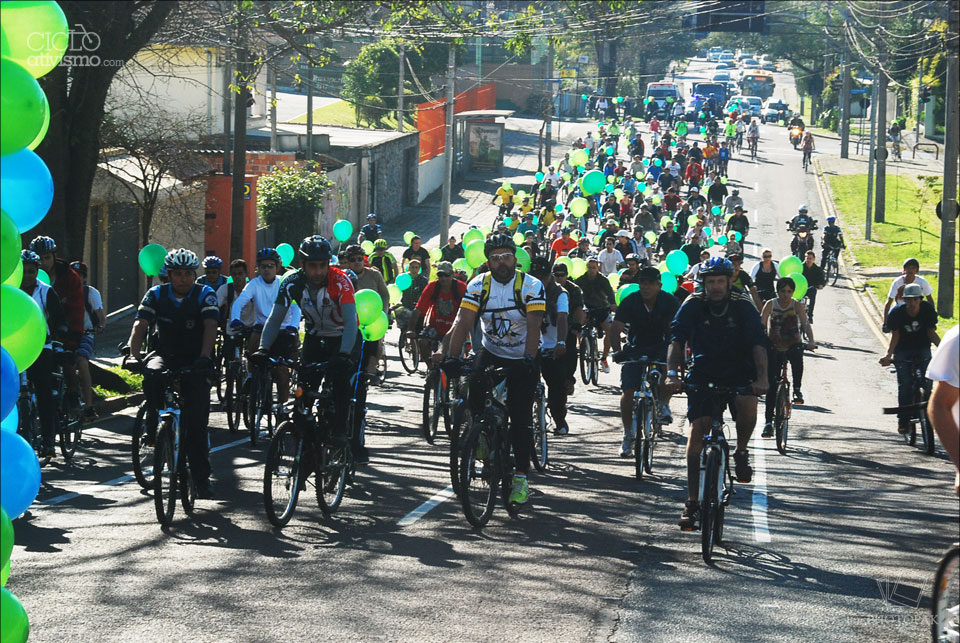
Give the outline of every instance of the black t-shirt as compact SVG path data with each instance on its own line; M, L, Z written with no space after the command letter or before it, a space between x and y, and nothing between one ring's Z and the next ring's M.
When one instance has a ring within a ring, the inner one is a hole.
M426 264L429 260L429 253L426 249L422 247L415 251L412 247L408 247L402 254L402 258L405 262L415 258L419 260L421 265L421 272L423 272Z
M670 325L679 307L679 303L673 295L660 290L652 309L648 310L640 292L635 292L622 299L615 316L615 320L628 324L628 340L632 345L646 349L651 354L661 353L665 349L670 340Z
M458 259L464 257L464 250L461 244L458 243L451 248L448 244L441 249L441 261L448 261L452 263Z
M895 353L911 351L921 351L929 348L931 343L928 337L928 331L937 327L937 316L934 308L928 301L921 301L920 308L916 317L909 317L905 303L890 310L888 317L888 326L891 331L899 331L899 337Z

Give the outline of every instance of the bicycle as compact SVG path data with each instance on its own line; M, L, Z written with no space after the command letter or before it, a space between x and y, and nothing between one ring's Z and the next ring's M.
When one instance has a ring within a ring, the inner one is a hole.
M893 359L894 364L908 364L913 375L911 397L913 402L906 407L883 408L883 414L895 414L902 410L908 410L913 414L909 422L909 431L902 435L906 443L911 446L915 446L918 432L921 436L924 454L931 455L935 454L935 438L933 428L926 410L931 391L931 382L926 379L924 363L918 360Z
M145 421L145 416L147 409L147 403L143 402L138 409L131 432L131 453L135 479L143 489L151 489L153 485L153 471L151 467L155 456L155 439L150 438Z
M417 341L409 341L406 337L406 326L411 314L403 305L398 303L391 307L391 312L395 316L400 334L398 342L398 350L402 366L408 374L412 374L418 370L420 363L419 345Z
M585 385L591 383L595 386L598 385L598 376L600 368L600 355L598 347L598 339L602 337L602 329L593 317L595 313L606 309L589 309L587 313L589 322L582 328L580 344L580 372L582 381Z
M509 433L507 429L508 415L506 405L508 368L491 366L482 371L480 381L486 392L484 410L479 418L472 423L462 440L459 468L459 494L464 515L470 524L479 529L485 526L491 517L499 490L508 513L512 517L518 515L519 507L509 502L513 475L515 469L510 447ZM465 368L467 374L474 370Z
M281 358L266 358L262 364L248 364L249 374L243 385L246 389L245 394L246 403L242 408L244 423L249 432L251 446L256 446L261 430L262 422L266 420L266 432L272 437L274 430L274 414L275 408L273 398L273 369L279 366L290 366L294 364L292 360Z
M232 354L223 356L226 361L224 365L224 388L223 405L225 409L230 433L238 433L242 414L248 403L248 387L244 386L249 374L247 363L244 354L244 345L250 334L251 329L242 329L235 338L235 342L232 348Z
M422 419L421 428L424 439L430 444L434 444L438 429L440 420L442 416L445 433L451 436L451 409L450 394L451 384L450 379L437 364L428 371L424 387L422 406Z
M43 443L35 391L32 383L25 371L20 374L21 384L20 394L17 402L18 418L18 427L17 431L34 449L41 467L46 466L52 458L46 455Z
M811 162L812 154L812 150L804 149L802 159L802 165L805 173L806 173Z
M76 356L74 351L63 350L62 344L53 341L52 346L57 368L52 374L54 382L54 397L57 405L55 431L58 435L60 450L65 460L69 461L75 453L82 435L83 424L79 405L70 403L67 396L75 393L67 390L64 372L64 367L75 364Z
M839 275L839 270L838 257L839 249L834 247L825 250L826 254L826 258L824 262L825 266L826 281L831 286L835 285Z
M714 545L722 542L725 507L729 505L734 492L733 477L729 466L730 450L724 434L723 411L733 400L736 396L746 393L750 388L734 388L709 385L705 387L685 383L684 388L688 393L706 389L711 397L710 404L712 422L710 432L704 436L702 450L700 456L700 482L699 487L701 546L703 559L709 565L712 561Z
M218 328L217 334L213 351L213 361L215 385L215 389L218 402L222 404L224 401L224 390L223 363L224 359L223 348L225 338L223 328Z
M931 634L933 643L957 643L960 639L960 591L960 543L954 543L945 553L939 562L934 579L931 604L932 621L931 626Z
M543 381L539 380L534 390L533 405L532 446L532 461L536 470L541 473L546 470L549 460L548 438L549 434L547 416L549 412L546 401L546 387ZM544 352L544 356L550 356L552 349Z
M758 137L752 136L748 138L749 148L751 159L755 159L757 155L758 143Z
M775 404L773 422L775 432L776 448L781 454L785 454L788 434L789 422L792 412L791 383L789 377L790 364L785 353L782 359L780 374L777 381L775 391Z
M651 360L646 355L621 361L621 366L636 364L640 365L641 372L640 387L634 392L632 424L636 443L634 450L635 462L635 475L638 480L642 478L644 473L652 474L653 453L657 439L663 434L659 413L660 400L657 393L662 375L661 369L666 370L666 363Z

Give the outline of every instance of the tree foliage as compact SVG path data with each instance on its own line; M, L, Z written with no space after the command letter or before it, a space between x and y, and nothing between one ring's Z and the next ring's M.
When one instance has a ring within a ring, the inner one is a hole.
M318 214L322 212L321 199L333 184L327 177L325 172L319 170L315 164L292 167L280 167L268 174L263 175L257 179L257 205L259 215L265 223L273 229L276 239L292 242L315 233L317 229Z

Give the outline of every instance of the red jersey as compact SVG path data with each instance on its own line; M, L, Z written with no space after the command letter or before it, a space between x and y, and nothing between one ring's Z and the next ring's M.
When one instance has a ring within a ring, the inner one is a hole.
M427 320L426 325L435 329L440 337L444 336L451 328L459 310L460 304L466 290L466 284L454 278L452 282L452 288L450 292L445 293L439 290L439 281L433 281L426 286L415 306Z

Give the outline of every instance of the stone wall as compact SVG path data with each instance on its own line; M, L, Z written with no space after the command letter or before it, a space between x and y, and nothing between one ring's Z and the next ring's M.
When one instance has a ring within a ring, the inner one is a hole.
M414 132L379 144L360 147L331 146L329 155L344 163L356 163L359 168L358 211L362 220L368 212L377 212L381 224L400 216L405 205L416 205L418 197L418 175L419 133Z

